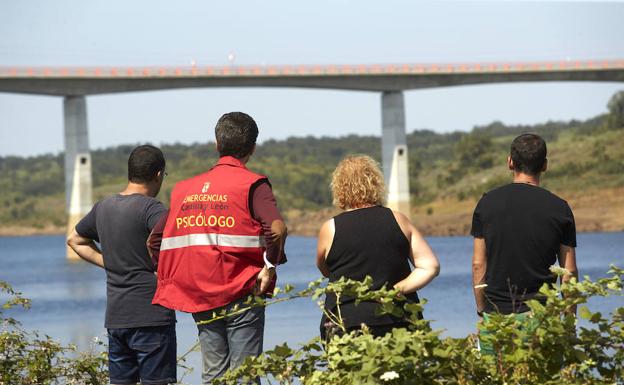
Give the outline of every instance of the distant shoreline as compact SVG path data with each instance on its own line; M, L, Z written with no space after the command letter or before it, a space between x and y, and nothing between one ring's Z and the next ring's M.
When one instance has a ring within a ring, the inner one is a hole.
M467 201L465 202L438 202L434 204L415 208L412 216L412 220L421 233L426 236L469 236L472 212L475 202ZM577 233L602 232L617 232L624 231L624 215L616 210L610 211L596 208L589 210L580 206L578 210L571 201L576 218ZM331 208L316 210L289 210L284 212L284 217L289 229L289 235L306 236L316 236L322 223L337 214L338 210ZM66 228L62 226L30 227L26 226L0 226L0 237L13 237L43 235L66 235ZM450 210L445 210L444 207L455 206Z
M0 230L0 238L17 237L21 237L49 235L65 235L65 230L52 231L30 228L20 228L20 230L14 232L6 231L3 229ZM442 231L429 233L422 230L421 231L425 237L441 237L448 236L452 237L459 236L469 236L469 231L463 234L452 232L446 232ZM607 233L624 232L624 229L603 230L583 229L577 229L577 233ZM298 236L313 237L317 236L317 233L301 233L289 231L289 235L294 236Z
M17 237L22 236L45 235L65 235L66 231L65 227L53 226L47 226L42 228L38 227L18 226L0 226L0 237Z

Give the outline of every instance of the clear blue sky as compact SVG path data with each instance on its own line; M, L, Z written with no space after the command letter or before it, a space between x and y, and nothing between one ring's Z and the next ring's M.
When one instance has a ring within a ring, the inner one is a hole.
M624 3L572 2L364 1L360 0L270 1L42 1L7 0L0 2L0 65L189 65L193 60L199 65L226 65L229 52L236 54L235 64L401 63L518 60L560 60L624 58ZM97 148L126 143L150 142L155 144L205 142L212 139L214 123L222 113L238 109L254 115L261 129L260 140L310 135L380 134L380 97L378 93L292 89L209 89L118 94L87 97L91 148ZM441 132L467 129L496 120L511 124L587 118L603 112L610 95L624 87L624 83L525 83L521 84L453 87L406 92L407 129L428 128ZM62 98L55 97L0 94L0 155L32 155L63 150Z

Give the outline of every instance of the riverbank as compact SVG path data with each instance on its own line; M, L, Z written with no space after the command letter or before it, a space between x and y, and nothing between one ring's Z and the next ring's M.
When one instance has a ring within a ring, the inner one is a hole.
M21 236L44 235L61 235L65 234L66 230L65 226L55 226L51 225L43 227L15 226L9 226L2 224L0 227L0 237L15 236Z
M624 188L612 188L584 192L572 193L565 196L574 213L575 217L577 232L611 232L624 231ZM412 209L412 220L418 229L426 236L460 236L469 235L473 211L477 201L476 199L459 200L451 198L437 200L427 204L417 206ZM316 236L321 224L330 217L337 214L337 210L329 208L312 212L306 211L292 210L285 213L290 234L310 236Z
M624 231L624 188L612 188L592 191L570 193L565 196L575 215L577 232L609 232ZM427 236L455 236L468 235L470 230L472 213L476 204L476 199L469 199L461 200L451 198L442 199L414 207L412 211L412 220L420 231ZM285 210L284 215L291 235L316 236L319 229L324 221L340 212L332 207L318 210ZM48 225L44 227L12 226L1 225L0 230L0 236L60 235L65 234L65 226Z

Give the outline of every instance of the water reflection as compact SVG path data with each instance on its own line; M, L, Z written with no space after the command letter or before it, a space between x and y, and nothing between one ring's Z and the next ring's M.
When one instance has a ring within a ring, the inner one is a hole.
M91 269L88 269L85 262L79 261L72 261L66 260L66 267L67 275L64 281L64 294L63 298L76 304L78 308L82 307L80 304L88 303L91 299L96 298L101 294L96 291L100 288L96 288L95 282L88 279L81 279L80 275L87 275ZM85 350L91 348L94 337L94 326L91 322L79 319L70 328L70 342L77 345L80 350Z

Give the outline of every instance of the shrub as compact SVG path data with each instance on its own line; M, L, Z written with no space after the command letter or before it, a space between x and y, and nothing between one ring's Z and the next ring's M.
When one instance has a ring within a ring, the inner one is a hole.
M78 352L76 346L72 345L65 346L46 335L42 335L37 332L24 330L18 321L3 314L0 309L0 315L2 322L2 330L0 330L0 385L19 385L76 384L95 385L106 384L108 380L107 363L107 354L101 351L102 342L95 339L89 351L85 352ZM9 309L16 306L26 309L30 308L30 301L14 291L8 283L0 280L0 294L7 294L10 298L3 304L2 309Z
M441 337L442 330L432 330L429 321L417 318L424 304L405 303L405 298L395 289L368 290L373 282L368 276L362 283L344 279L322 286L322 280L312 281L306 289L296 292L291 285L276 290L272 299L250 298L246 305L226 313L215 314L208 323L254 306L268 306L296 298L309 297L323 307L320 297L329 292L335 293L340 305L340 298L350 297L360 301L374 301L380 303L382 312L405 317L409 324L408 328L396 329L382 337L374 337L365 326L359 331L347 333L341 319L340 312L325 314L343 330L326 342L316 338L296 350L285 344L279 345L257 357L248 357L243 365L227 373L214 384L234 384L250 382L257 377L265 377L268 383L291 384L298 382L306 385L399 384L447 384L451 385L496 384L624 384L624 307L620 306L607 316L589 310L585 305L591 297L623 296L624 270L612 266L609 277L594 282L586 277L581 283L574 279L562 285L544 285L539 291L545 298L545 305L533 299L528 302L536 328L524 329L515 318L494 314L485 327L490 332L495 355L482 355L477 347L475 334L464 338ZM106 355L93 349L74 358L68 357L77 353L74 346L63 346L46 336L23 330L15 319L2 317L4 327L0 335L0 384L107 384ZM0 291L11 296L2 309L18 306L29 308L30 302L0 280ZM589 325L579 327L573 310L579 305L579 315ZM179 358L179 365L189 370L182 364L193 348ZM561 276L566 270L555 268L553 272Z
M498 315L493 316L486 327L492 332L492 339L496 355L482 355L476 347L476 336L472 335L465 338L442 338L440 330L432 330L428 320L418 320L416 313L422 309L421 304L406 304L397 290L368 291L371 279L360 282L341 280L324 288L319 286L320 281L313 282L309 288L290 297L309 296L316 299L327 291L335 292L339 298L345 296L381 302L384 312L406 316L410 324L408 328L396 329L382 337L375 338L365 327L360 331L334 336L325 343L316 338L295 350L284 343L256 358L248 358L242 366L230 371L215 383L232 384L253 380L257 376L266 378L269 383L290 384L298 381L305 385L391 384L624 384L624 307L619 307L608 317L590 311L584 304L593 296L622 295L624 270L612 267L609 277L593 282L587 277L581 282L573 280L560 286L543 286L540 291L546 298L545 306L535 300L527 302L537 327L532 331L522 328L514 318ZM578 327L573 309L580 305L579 316L588 321L589 326ZM340 322L339 312L327 316ZM555 272L561 275L565 270L556 268ZM289 298L279 298L271 301L282 301Z

